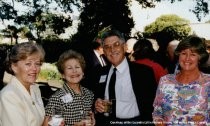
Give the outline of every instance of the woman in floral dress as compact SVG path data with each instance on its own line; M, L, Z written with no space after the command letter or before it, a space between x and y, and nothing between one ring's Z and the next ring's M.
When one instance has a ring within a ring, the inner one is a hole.
M178 59L180 70L175 74L169 74L164 76L160 79L154 103L153 119L156 125L157 126L168 126L173 125L182 126L207 125L210 121L209 117L210 109L210 75L202 72L199 69L202 64L206 62L209 56L206 50L206 46L203 39L196 36L189 36L181 41L177 47L175 51L175 55Z

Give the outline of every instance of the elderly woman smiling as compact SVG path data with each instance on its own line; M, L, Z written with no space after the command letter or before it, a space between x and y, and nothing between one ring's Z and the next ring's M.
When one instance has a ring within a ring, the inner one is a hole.
M47 123L53 115L53 114L58 113L63 116L65 125L68 126L78 126L83 125L83 120L82 120L86 114L90 114L92 118L91 126L94 125L94 119L93 114L91 109L93 102L94 95L91 91L81 85L80 83L84 76L85 62L84 57L79 53L75 51L71 50L67 50L60 56L58 61L57 63L57 67L63 78L64 82L63 87L59 90L50 98L48 103L45 109L46 111L45 126Z

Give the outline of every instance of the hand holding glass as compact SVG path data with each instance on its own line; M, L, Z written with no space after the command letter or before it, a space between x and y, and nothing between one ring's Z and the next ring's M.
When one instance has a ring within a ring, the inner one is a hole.
M51 126L63 126L64 124L64 118L61 116L63 115L57 112L54 112L54 115L51 117L49 122L47 123Z
M110 113L111 115L112 111L112 100L106 100L108 99L104 100L103 99L104 110L104 114L105 116L109 116Z
M82 126L95 126L95 122L94 113L91 111L90 111L86 113L85 112L83 118L81 122L83 122L84 125Z

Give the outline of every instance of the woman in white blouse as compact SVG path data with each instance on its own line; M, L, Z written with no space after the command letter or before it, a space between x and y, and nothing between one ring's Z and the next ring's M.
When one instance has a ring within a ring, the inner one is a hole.
M6 60L6 71L13 75L11 81L4 87L0 93L0 109L1 111L0 116L0 120L3 126L41 126L43 122L45 113L40 91L38 85L34 84L40 71L41 66L44 59L45 54L43 48L37 44L29 42L17 44L12 49Z

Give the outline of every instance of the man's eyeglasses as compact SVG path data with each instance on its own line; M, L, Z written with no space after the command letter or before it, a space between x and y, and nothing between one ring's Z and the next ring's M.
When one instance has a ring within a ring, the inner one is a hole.
M113 48L119 48L120 47L122 43L118 41L113 44L109 45L105 45L103 46L104 50L111 50Z

